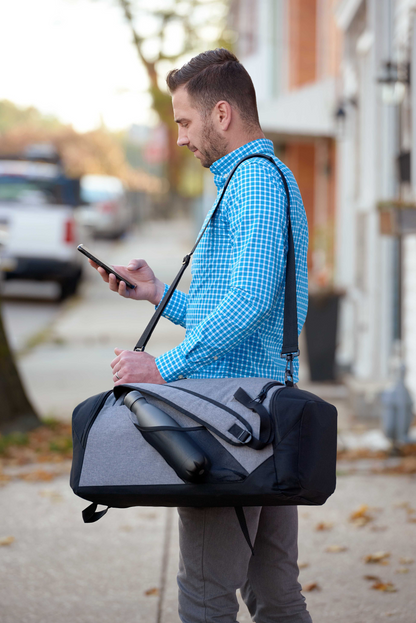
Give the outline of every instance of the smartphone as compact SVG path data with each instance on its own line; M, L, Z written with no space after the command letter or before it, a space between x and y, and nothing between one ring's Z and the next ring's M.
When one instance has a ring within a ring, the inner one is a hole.
M136 286L130 282L126 280L126 278L122 276L114 270L114 268L107 264L102 261L95 256L82 244L76 246L78 250L105 270L109 274L114 274L119 281L124 281L128 288L134 289Z

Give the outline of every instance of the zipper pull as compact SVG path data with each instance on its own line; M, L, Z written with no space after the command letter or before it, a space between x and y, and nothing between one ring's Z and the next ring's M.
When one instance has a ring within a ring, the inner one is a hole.
M269 391L274 387L278 385L281 387L282 383L275 381L268 383L264 386L259 394L255 399L255 402L262 404L265 399L266 398Z

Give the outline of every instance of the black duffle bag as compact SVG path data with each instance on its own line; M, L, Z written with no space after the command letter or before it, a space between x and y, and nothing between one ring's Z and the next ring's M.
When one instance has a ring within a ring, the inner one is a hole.
M94 522L108 510L97 511L97 505L121 508L136 506L235 506L237 510L245 506L320 505L335 491L336 477L337 413L335 407L312 393L299 389L293 382L293 358L299 354L298 345L294 247L290 219L290 194L284 175L273 159L256 153L241 160L231 172L217 205L219 205L234 171L242 161L252 157L266 158L276 167L282 178L287 195L288 244L282 357L286 358L285 384L263 378L186 379L166 384L127 384L89 398L75 408L73 415L73 438L74 452L70 484L76 494L92 503L83 513L84 522ZM208 221L190 254L184 258L182 267L134 349L142 352L210 221Z

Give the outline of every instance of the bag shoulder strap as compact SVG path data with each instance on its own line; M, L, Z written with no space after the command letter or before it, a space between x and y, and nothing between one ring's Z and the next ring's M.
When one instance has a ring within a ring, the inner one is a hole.
M197 239L191 251L183 259L182 266L156 310L133 350L143 352L159 320L162 315L190 262L192 256L211 222L219 207L233 175L238 167L247 160L253 158L264 158L274 165L281 177L285 190L287 200L288 246L286 269L283 337L283 341L281 357L287 360L285 379L286 385L293 385L293 358L299 355L296 289L295 255L290 210L290 194L286 178L280 167L276 163L272 157L261 153L256 153L245 156L233 168L228 177L216 206L206 224Z

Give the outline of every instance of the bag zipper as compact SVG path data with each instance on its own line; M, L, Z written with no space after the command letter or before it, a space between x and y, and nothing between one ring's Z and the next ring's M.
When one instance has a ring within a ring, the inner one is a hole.
M186 393L190 394L198 398L215 406L220 409L229 413L234 417L240 421L247 429L250 434L253 435L253 430L249 422L242 416L229 407L209 397L188 389L171 385L167 385L170 389L179 390Z
M267 395L270 390L271 389L276 386L280 386L284 389L285 385L281 383L276 381L273 381L268 383L264 386L259 394L255 399L255 401L260 403L261 404L262 404L267 396Z
M106 392L97 405L89 422L87 427L86 427L82 436L80 440L81 446L85 449L90 430L101 409L109 396L109 395L114 392L110 391Z

